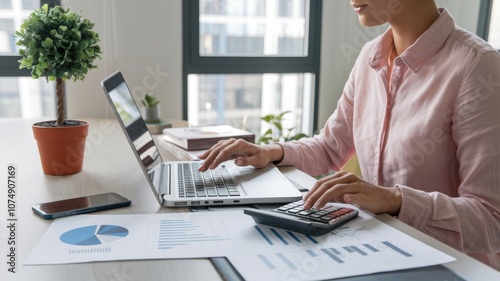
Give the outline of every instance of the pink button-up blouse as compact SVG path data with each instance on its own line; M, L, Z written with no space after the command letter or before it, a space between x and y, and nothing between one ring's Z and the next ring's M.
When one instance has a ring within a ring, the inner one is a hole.
M350 75L336 109L320 133L312 138L295 142L282 143L284 150L284 158L280 165L292 165L314 176L339 169L353 154L357 154L364 180L380 186L393 186L402 190L402 204L398 218L417 229L500 270L500 54L480 38L456 26L453 19L446 10L441 9L441 15L419 39L403 53L395 59L391 77L388 77L388 59L393 47L392 32L390 28L382 35L368 43L362 50Z

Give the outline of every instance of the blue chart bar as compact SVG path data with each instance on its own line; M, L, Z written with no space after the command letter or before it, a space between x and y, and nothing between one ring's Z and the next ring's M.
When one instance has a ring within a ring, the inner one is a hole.
M339 255L342 253L340 252L334 248L330 248L331 251L335 254Z
M225 240L215 236L207 235L199 232L200 226L191 221L179 220L161 220L160 224L158 244L158 249L162 250L166 249L170 249L175 246L181 246L186 245L191 243L195 243L215 241L220 241Z
M343 249L347 251L349 253L353 253L354 251L355 250L351 249L352 248L348 246L344 246Z
M293 263L289 260L281 253L277 253L276 255L291 269L293 270L297 270L297 268L294 263Z
M284 245L292 245L298 243L305 243L305 244L309 243L308 240L314 244L320 243L316 239L309 235L298 234L291 231L285 230L281 230L269 227L264 226L264 227L258 225L254 225L255 229L264 240L270 245L278 245L282 243Z
M351 246L351 250L352 249L356 252L362 255L363 256L367 256L367 253L363 251L357 247L355 246Z
M302 242L295 234L290 231L286 231L288 234L290 236L296 241L300 243Z
M406 252L398 247L387 241L385 241L381 243L387 246L397 252L407 257L411 257L412 255Z
M321 251L325 253L327 255L334 260L339 263L344 263L344 261L336 256L336 255L331 252L327 249L321 249Z
M307 253L312 257L317 257L318 255L312 250L306 250Z
M312 236L308 235L305 236L309 239L309 240L315 244L318 244L318 241L313 238Z
M271 232L275 235L276 235L276 236L283 244L287 245L289 244L275 229L271 228L270 227Z
M258 232L266 241L269 245L273 245L273 243L262 230L259 226L254 226L254 227Z
M373 252L378 252L380 251L371 245L369 244L363 244L363 246L367 248Z
M260 254L258 256L261 261L270 269L274 269L276 268L264 255Z
M74 249L68 251L69 254L80 254L97 253L106 253L111 252L112 248L108 247L106 248L92 248Z

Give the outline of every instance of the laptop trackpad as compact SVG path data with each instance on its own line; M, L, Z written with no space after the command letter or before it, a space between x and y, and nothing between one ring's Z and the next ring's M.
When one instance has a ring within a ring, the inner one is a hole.
M260 169L256 169L252 167L241 167L233 166L234 171L237 176L238 181L242 186L247 194L251 196L260 194L263 192L271 197L284 195L284 190L291 190L288 185L292 185L276 167L272 166Z

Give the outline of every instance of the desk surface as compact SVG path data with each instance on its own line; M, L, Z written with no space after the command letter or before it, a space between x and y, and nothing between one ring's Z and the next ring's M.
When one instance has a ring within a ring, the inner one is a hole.
M222 279L210 259L154 260L103 262L63 265L39 266L23 266L23 262L48 228L51 222L40 218L31 211L31 206L36 203L106 192L115 191L131 199L133 203L130 207L100 212L102 214L143 214L173 212L187 212L184 208L170 208L160 207L149 187L117 122L113 119L91 120L86 146L83 171L75 175L65 176L48 176L43 174L35 141L31 129L32 120L0 120L0 158L4 184L0 196L0 210L4 215L0 235L1 246L0 251L5 262L9 246L7 242L7 189L6 182L8 165L12 164L17 167L16 200L15 210L17 221L15 237L16 243L16 273L9 273L7 264L3 262L1 268L1 280L68 280L68 276L73 280L138 280L218 280ZM493 280L499 277L499 272L441 243L387 215L377 215L378 219L456 258L458 260L444 265L455 273L467 280ZM307 183L314 180L291 168L285 168L285 173L297 182ZM184 156L163 145L159 145L162 155L169 155L180 159Z

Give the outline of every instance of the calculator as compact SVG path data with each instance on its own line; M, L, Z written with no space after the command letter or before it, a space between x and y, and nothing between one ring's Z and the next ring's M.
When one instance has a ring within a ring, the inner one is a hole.
M317 236L327 233L336 228L357 217L359 213L358 210L351 208L330 203L323 208L319 209L312 208L307 210L303 209L304 201L297 201L282 206L278 208L269 210L252 209L248 208L244 210L244 214L251 215L255 222L267 225L286 229L310 235Z

